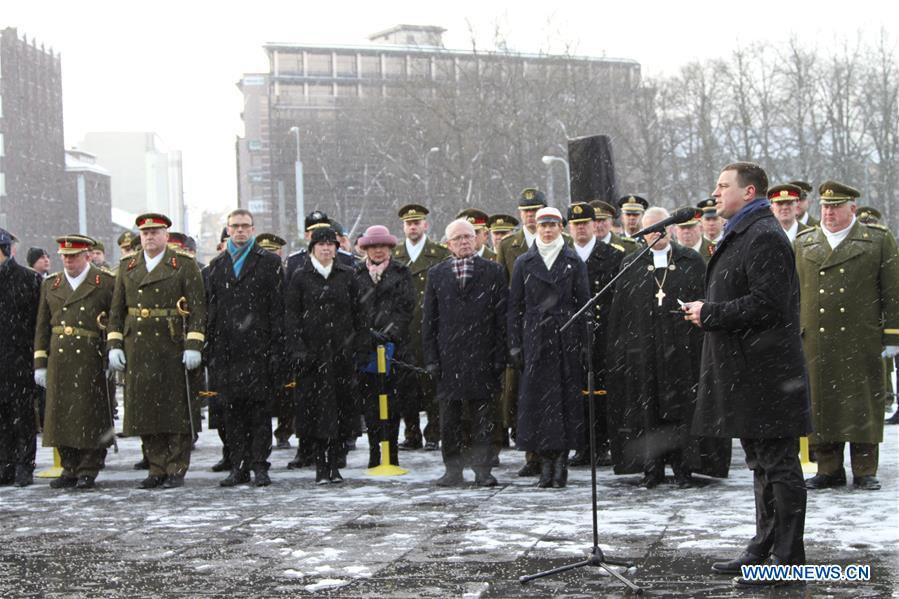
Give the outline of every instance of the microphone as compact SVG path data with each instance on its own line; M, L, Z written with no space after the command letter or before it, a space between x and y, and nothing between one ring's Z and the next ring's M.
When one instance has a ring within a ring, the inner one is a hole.
M631 238L643 237L648 234L661 232L666 229L669 225L683 223L698 217L700 213L699 209L687 207L679 210L670 216L656 223L637 232Z

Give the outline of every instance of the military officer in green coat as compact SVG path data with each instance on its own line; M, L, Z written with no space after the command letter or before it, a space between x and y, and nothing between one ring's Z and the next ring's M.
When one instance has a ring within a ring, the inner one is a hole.
M405 241L394 248L392 257L411 270L412 280L416 295L413 317L409 329L409 346L417 365L423 368L424 364L421 336L421 324L424 293L429 269L449 257L449 249L427 238L429 224L427 220L428 208L417 204L408 204L399 209L398 215L403 224ZM400 374L406 380L399 386L405 397L399 397L405 428L405 439L398 447L408 449L420 449L424 438L425 449L433 451L439 448L439 409L435 395L434 383L429 375L406 372ZM422 435L419 418L421 409L427 412L428 422Z
M519 223L517 219L510 215L502 214L495 214L488 217L488 227L490 231L491 241L494 254L493 260L496 260L498 249L501 242L505 237L509 236Z
M801 188L800 198L797 207L797 219L800 223L809 227L819 226L820 221L809 214L808 210L809 204L808 194L812 192L813 188L811 184L802 180L793 180L788 183Z
M873 491L881 487L877 478L878 446L883 436L883 411L885 390L883 382L883 357L892 357L899 353L899 251L893 235L883 226L862 223L855 218L858 191L839 182L827 181L819 187L822 225L799 234L794 244L801 287L801 326L810 382L813 431L809 444L817 456L818 474L807 481L807 487L813 489L842 486L847 483L843 463L844 444L849 442L854 487Z
M495 261L496 253L486 244L490 235L488 224L489 217L487 213L476 208L469 208L459 212L456 216L457 219L464 219L471 223L475 230L475 251L478 256L488 260Z
M706 264L709 262L714 251L715 246L707 239L702 235L699 218L700 212L697 208L697 216L687 221L675 225L676 240L680 246L692 249L700 254ZM676 211L692 208L692 206L683 206Z
M125 436L140 435L149 463L149 476L140 484L140 488L181 487L189 465L191 445L199 424L194 403L188 393L200 388L198 377L185 374L198 371L205 338L205 297L201 272L193 259L167 246L169 218L160 214L144 214L136 218L142 250L121 262L115 286L108 328L109 360L111 367L125 372L125 403L123 429Z
M51 275L42 283L35 335L34 367L36 384L46 388L46 408L43 431L43 446L58 448L63 470L62 475L50 483L51 488L94 489L97 474L103 467L107 448L115 434L106 383L101 326L104 327L112 299L115 277L91 263L92 239L77 234L56 238L65 270Z

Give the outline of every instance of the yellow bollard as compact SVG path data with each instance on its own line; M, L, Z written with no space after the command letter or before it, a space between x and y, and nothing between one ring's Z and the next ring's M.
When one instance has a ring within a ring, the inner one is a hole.
M53 448L54 465L35 474L36 477L41 478L58 478L61 476L63 469L61 465L61 459L57 448Z
M807 474L817 474L817 464L810 461L809 444L807 437L800 437L800 461L803 472Z
M386 347L380 344L377 348L377 361L379 392L379 420L384 421L389 420L388 409L388 397L385 391L386 385ZM394 476L406 474L409 470L390 464L390 445L388 440L381 440L379 444L380 446L380 465L366 470L366 474L373 476Z

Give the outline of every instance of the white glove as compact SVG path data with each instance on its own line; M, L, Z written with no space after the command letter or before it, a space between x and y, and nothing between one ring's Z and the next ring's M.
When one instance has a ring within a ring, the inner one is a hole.
M108 359L111 368L118 371L124 371L126 362L124 351L121 349L110 349L108 353Z
M896 357L899 353L899 346L889 345L885 347L885 348L881 355L881 357L889 359Z
M182 361L188 370L193 370L200 366L202 359L200 351L194 350L184 350L183 357Z
M47 385L47 368L39 368L34 371L34 380L37 385L45 389Z

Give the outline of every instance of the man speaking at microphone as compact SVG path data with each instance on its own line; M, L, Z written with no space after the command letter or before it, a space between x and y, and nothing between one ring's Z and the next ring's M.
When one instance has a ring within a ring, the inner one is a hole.
M811 431L807 375L799 328L799 284L793 251L766 198L768 183L766 172L754 163L738 162L726 166L719 175L714 195L718 216L728 220L724 235L706 269L705 299L684 304L685 318L705 331L697 403L693 423L694 435L730 438L739 437L746 456L747 466L753 471L756 512L756 533L738 558L712 564L713 571L724 574L741 574L741 566L765 563L791 565L805 564L804 537L806 494L799 458L799 437ZM739 585L778 585L788 581L736 579Z

